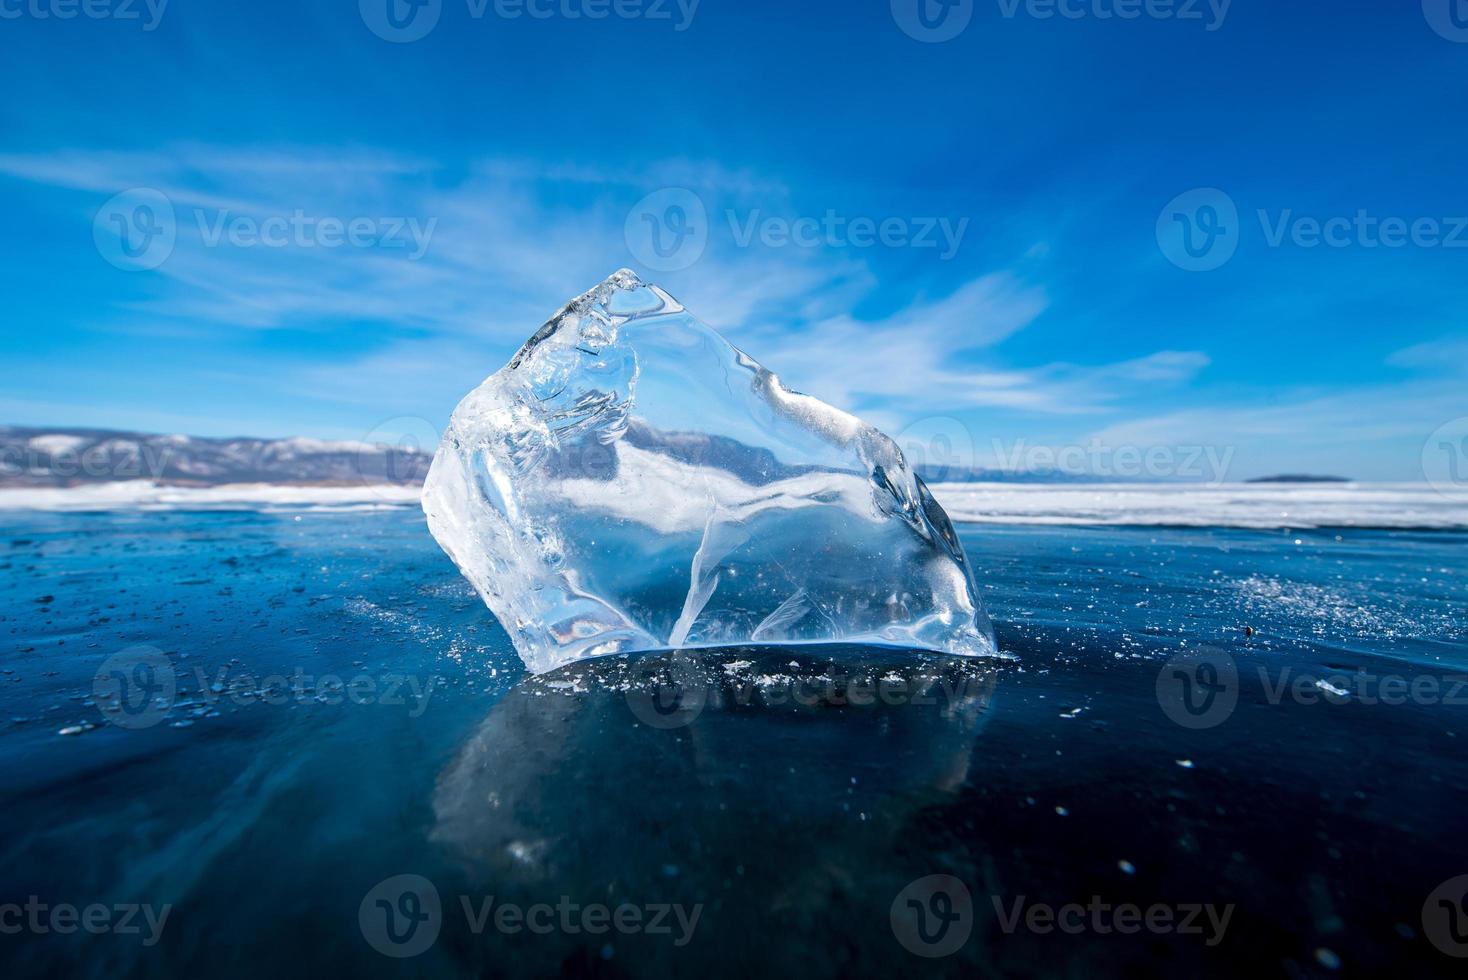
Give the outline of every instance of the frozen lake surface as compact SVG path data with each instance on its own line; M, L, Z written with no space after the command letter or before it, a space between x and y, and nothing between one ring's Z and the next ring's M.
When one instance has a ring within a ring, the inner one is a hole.
M62 932L0 936L7 976L464 975L893 975L923 969L970 976L1323 974L1334 960L1348 973L1444 974L1455 964L1424 935L1423 907L1439 884L1468 870L1460 816L1468 804L1465 534L1454 531L971 526L960 528L1007 658L969 662L874 648L747 649L594 661L529 678L501 629L431 540L416 509L290 511L281 510L0 514L0 862L4 902L168 908L157 934ZM1007 927L1013 909L1093 901L1108 905L1232 908L1224 930L1112 932ZM969 904L948 905L960 943L943 958L916 958L900 898L935 874L964 883ZM547 933L497 924L495 909L576 906ZM585 909L638 909L597 933Z

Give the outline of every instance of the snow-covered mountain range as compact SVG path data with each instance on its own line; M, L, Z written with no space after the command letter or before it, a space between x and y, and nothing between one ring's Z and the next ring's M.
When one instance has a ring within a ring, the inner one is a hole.
M209 486L250 483L307 485L374 484L420 485L432 460L432 449L313 439L208 438L80 428L29 428L0 426L0 487L66 487L125 481L142 481L181 486Z

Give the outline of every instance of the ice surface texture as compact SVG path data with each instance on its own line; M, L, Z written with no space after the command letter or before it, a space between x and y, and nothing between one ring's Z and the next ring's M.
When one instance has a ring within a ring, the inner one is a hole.
M992 654L995 642L966 558L949 520L888 437L853 416L783 386L777 377L692 316L669 294L624 269L562 309L456 409L427 478L422 501L431 531L504 625L529 669L536 673L591 656L668 648L840 641L909 646L967 655Z

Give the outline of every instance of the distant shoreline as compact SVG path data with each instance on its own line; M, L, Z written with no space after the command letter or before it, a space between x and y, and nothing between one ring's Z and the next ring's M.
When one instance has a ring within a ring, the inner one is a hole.
M1214 485L1164 484L1063 484L963 483L933 484L930 490L954 522L960 524L1202 528L1236 528L1277 531L1328 528L1419 530L1468 530L1468 495L1448 497L1424 483L1245 483ZM418 506L421 491L417 485L371 483L295 484L248 483L207 486L165 485L146 480L63 487L0 488L0 512L98 513L115 512L243 510L292 513L409 508Z

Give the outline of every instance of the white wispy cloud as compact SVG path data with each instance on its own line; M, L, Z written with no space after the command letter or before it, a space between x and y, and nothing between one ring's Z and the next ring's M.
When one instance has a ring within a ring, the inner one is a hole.
M734 201L778 211L788 203L789 189L757 174L698 161L670 160L631 172L578 163L489 160L447 174L429 160L376 150L181 145L154 152L0 154L0 175L76 192L77 235L87 241L90 215L110 194L140 186L167 194L179 217L175 253L146 281L149 295L98 313L97 328L172 336L286 328L329 330L368 325L381 335L363 351L329 361L279 363L272 384L382 413L433 413L499 365L563 300L632 261L622 231L630 205L655 186L687 186L714 203ZM1442 412L1443 391L1413 386L1325 396L1296 391L1269 405L1183 408L1161 413L1137 408L1195 380L1211 363L1205 350L1163 349L1097 363L1023 362L1006 355L1006 342L1044 320L1052 303L1033 256L1018 256L1013 268L979 272L947 292L915 295L888 315L867 318L851 312L894 300L859 249L741 248L719 239L692 269L657 278L701 316L796 387L895 427L946 412L994 412L1061 421L1068 438L1097 437L1115 444L1155 445L1281 439L1338 447L1353 438L1410 437ZM210 245L199 229L200 211L209 222L226 216L400 217L434 229L422 257L378 248L253 248ZM1388 362L1427 374L1468 362L1459 339L1402 349ZM257 374L262 365L248 362L236 369Z
M1468 375L1468 338L1458 337L1447 337L1414 345L1395 351L1387 357L1387 363L1392 366L1416 370L1431 374Z
M947 297L914 304L880 321L860 321L845 315L822 320L799 332L771 331L755 335L750 352L769 361L787 382L798 388L806 387L848 408L860 410L867 401L878 400L911 414L959 408L994 407L1041 413L1074 414L1101 411L1110 402L1134 393L1138 385L1184 384L1210 362L1201 352L1161 351L1142 358L1092 366L1055 363L1024 369L984 366L981 353L1029 326L1049 306L1044 290L1008 273L994 273L970 281Z
M1422 479L1422 457L1432 434L1462 411L1461 385L1456 382L1416 382L1364 385L1330 393L1284 392L1266 404L1226 404L1130 417L1079 437L1082 443L1093 441L1109 447L1210 446L1237 458L1235 477L1258 476L1278 472L1335 472L1347 476L1362 476L1358 469L1366 467L1368 476L1385 476L1395 479Z

